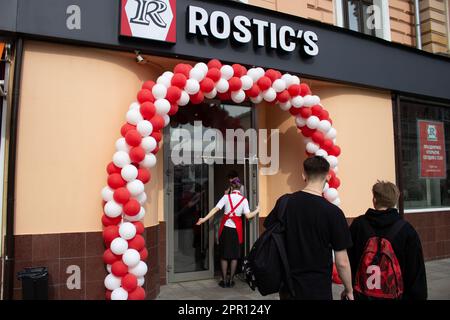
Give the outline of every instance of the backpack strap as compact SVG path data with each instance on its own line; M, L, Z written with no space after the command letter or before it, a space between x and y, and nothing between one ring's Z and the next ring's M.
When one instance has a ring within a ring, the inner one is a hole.
M387 234L386 233L386 238L387 238L391 241L392 241L401 229L406 225L406 221L403 219L399 219L393 224Z
M280 205L279 209L277 213L277 217L279 221L283 221L284 216L287 210L287 206L289 198L289 194L285 194L280 200Z

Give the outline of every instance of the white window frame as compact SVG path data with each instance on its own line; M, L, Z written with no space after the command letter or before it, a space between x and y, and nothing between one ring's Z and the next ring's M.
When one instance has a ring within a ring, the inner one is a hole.
M374 5L378 6L381 10L381 18L382 30L376 30L376 36L385 40L391 41L390 21L389 10L389 5L388 0L374 0ZM335 21L335 25L344 28L344 7L343 0L334 0Z

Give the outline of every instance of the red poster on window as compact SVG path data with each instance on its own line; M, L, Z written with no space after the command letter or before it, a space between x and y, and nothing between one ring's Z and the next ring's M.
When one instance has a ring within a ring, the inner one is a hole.
M444 126L443 122L420 120L418 120L419 138L419 157L420 177L425 178L446 178L446 150L445 143Z

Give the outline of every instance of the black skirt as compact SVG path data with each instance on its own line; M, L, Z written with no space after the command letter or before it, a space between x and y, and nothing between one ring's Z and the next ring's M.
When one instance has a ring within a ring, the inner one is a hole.
M239 259L241 254L241 253L238 235L236 228L232 228L230 227L224 226L221 234L219 240L219 251L221 259Z

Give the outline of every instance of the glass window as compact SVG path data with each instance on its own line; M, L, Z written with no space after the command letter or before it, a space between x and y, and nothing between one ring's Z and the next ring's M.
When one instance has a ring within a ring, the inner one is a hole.
M369 19L373 19L374 11L369 8L373 6L373 0L343 0L344 12L344 26L349 29L356 31L375 36L376 32L375 28L371 27L370 28L371 24Z
M439 106L413 101L402 100L400 106L400 119L402 163L403 183L404 209L420 209L429 208L450 207L450 179L449 175L450 165L450 139L445 139L450 136L450 107Z

